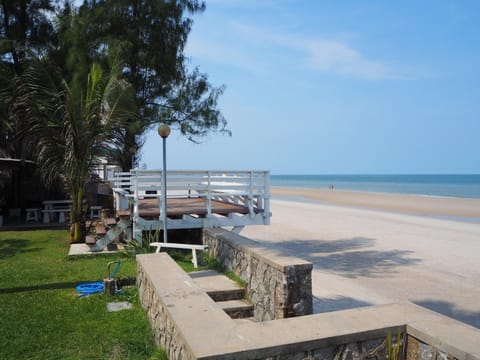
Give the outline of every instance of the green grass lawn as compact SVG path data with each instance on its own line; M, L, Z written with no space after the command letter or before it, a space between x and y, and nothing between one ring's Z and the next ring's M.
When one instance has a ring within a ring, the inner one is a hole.
M135 261L133 257L126 257L121 255L95 256L73 260L67 258L68 249L67 234L64 230L39 231L0 232L0 359L136 359L163 358L164 354L155 346L145 313L139 304L136 288L130 288L122 295L111 297L101 294L78 298L75 287L79 283L103 280L107 275L107 262L121 258L121 266L117 276L135 277ZM106 311L107 303L114 301L131 301L134 305L133 309L110 313Z

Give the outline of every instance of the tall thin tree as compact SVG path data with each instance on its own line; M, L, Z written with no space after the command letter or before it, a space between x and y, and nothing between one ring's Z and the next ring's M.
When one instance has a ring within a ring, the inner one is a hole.
M194 140L212 131L230 133L226 129L226 120L217 107L218 99L224 91L224 87L214 87L208 80L207 75L200 73L198 69L192 71L184 54L184 49L193 21L190 16L205 10L204 0L85 0L79 10L80 23L83 24L82 36L83 44L89 44L91 58L102 59L111 47L119 47L123 75L135 90L135 99L138 111L137 117L125 124L122 141L118 143L117 158L125 171L131 168L131 156L128 151L133 148L140 149L142 145L142 135L153 125L161 121L175 126L185 135Z

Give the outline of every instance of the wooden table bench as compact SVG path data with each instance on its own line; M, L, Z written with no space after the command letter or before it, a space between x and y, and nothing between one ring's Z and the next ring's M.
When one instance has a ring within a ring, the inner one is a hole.
M43 214L43 223L46 224L50 223L50 216L56 214L58 214L58 223L65 223L66 221L67 214L70 212L70 208L59 208L55 209L41 210Z
M197 256L196 251L199 250L203 251L207 249L209 247L206 245L187 244L175 243L153 242L149 245L157 248L155 253L159 253L162 247L165 248L186 249L188 249L192 251L192 262L195 268L199 267L198 266Z
M70 211L70 206L72 202L71 200L48 200L42 202L44 209L41 211L43 215L43 223L47 224L50 223L51 218L50 217L51 215L58 214L58 223L66 223L66 217Z

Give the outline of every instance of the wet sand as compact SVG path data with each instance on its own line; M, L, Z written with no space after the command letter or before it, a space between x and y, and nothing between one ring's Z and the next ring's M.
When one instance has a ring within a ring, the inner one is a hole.
M473 199L446 197L436 197L396 194L375 193L339 190L313 189L298 189L282 187L272 187L271 190L272 197L291 197L299 199L302 198L319 201L330 204L401 212L425 215L434 215L460 217L477 218L480 220L480 199Z

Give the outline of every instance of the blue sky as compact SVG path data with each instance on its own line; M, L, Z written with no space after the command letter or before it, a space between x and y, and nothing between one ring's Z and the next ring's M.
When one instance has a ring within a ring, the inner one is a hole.
M174 129L166 144L169 169L271 170L273 174L397 174L420 173L480 173L480 1L408 1L396 2L374 1L238 0L209 0L205 13L196 15L186 50L192 64L207 74L214 85L227 85L219 104L232 132L232 137L212 133L199 144L190 143ZM161 169L161 139L153 132L148 137L141 160L150 169Z

